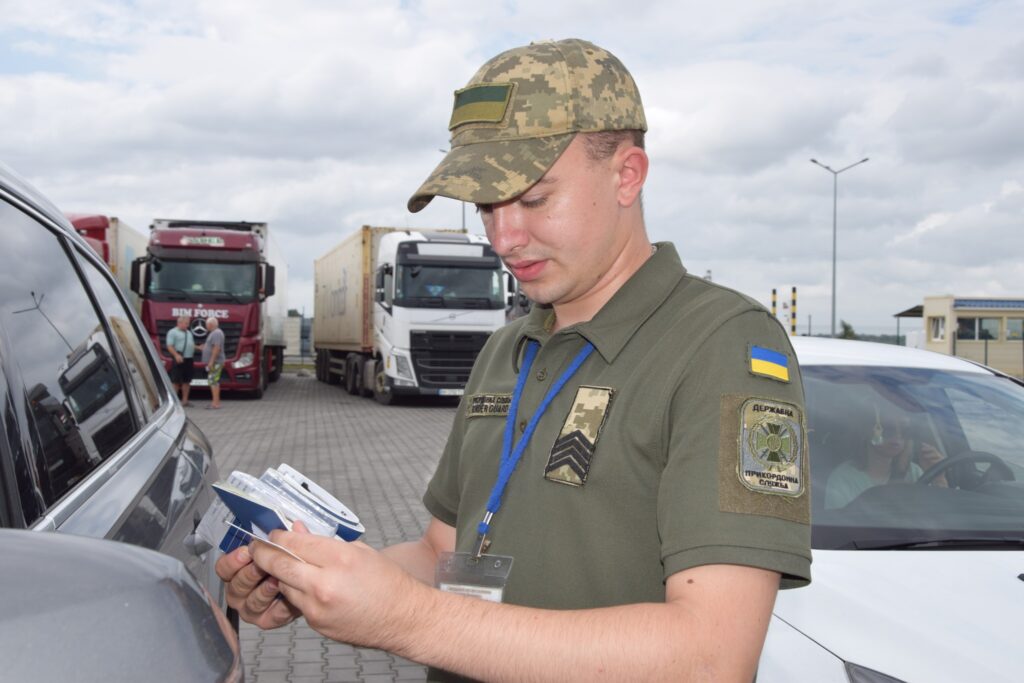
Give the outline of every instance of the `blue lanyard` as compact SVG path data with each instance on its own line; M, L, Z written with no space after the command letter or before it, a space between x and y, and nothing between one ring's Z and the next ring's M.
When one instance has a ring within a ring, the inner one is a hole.
M553 399L593 351L595 346L588 342L575 357L568 367L551 387L529 421L518 443L513 447L513 440L519 404L528 375L539 348L539 344L532 340L527 346L522 366L511 401L504 431L503 446L498 478L493 487L488 501L484 517L478 526L479 537L475 556L479 558L484 549L490 522L500 508L504 490L541 418Z

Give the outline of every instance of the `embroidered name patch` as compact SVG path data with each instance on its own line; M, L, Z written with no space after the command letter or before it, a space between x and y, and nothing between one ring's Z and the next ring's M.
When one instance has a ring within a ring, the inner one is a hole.
M767 348L751 345L749 352L749 371L755 375L767 377L788 383L790 381L788 368L789 362L787 355Z
M602 387L580 386L577 392L570 411L551 451L544 475L547 480L578 487L584 485L590 470L598 439L608 415L614 394L614 389Z
M467 418L490 416L507 416L510 408L511 398L511 394L477 394L470 396L467 404L466 415Z
M761 399L751 399L742 404L741 415L738 474L742 484L752 491L797 497L803 493L805 484L801 470L803 447L802 421L798 408L786 403Z
M511 97L513 88L513 84L478 84L455 92L453 111L450 121L449 131L464 123L499 123L504 119Z

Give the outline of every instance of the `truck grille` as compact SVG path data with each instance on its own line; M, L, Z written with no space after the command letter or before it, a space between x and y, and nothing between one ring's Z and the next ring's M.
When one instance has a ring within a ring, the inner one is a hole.
M422 388L463 388L468 381L469 375L476 358L489 336L489 333L412 332L410 338L412 359L417 380Z
M241 336L242 328L242 322L220 322L220 328L225 334L225 357L230 359L235 357ZM161 354L166 356L166 335L176 324L176 320L157 320L157 335L160 344ZM201 360L201 351L196 349L194 357L197 362ZM204 341L196 337L195 342L197 346Z

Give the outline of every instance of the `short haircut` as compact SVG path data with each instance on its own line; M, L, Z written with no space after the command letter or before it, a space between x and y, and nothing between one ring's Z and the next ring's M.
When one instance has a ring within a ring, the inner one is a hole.
M628 142L641 149L645 149L645 134L643 130L624 130L589 132L581 135L587 156L590 160L596 162L605 160L613 156L623 142Z

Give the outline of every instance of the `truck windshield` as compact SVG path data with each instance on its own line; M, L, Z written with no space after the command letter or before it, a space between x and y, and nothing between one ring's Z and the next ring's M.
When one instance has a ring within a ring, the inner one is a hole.
M150 268L150 281L148 291L151 298L159 300L209 300L245 303L256 299L256 263L228 263L155 260Z
M501 268L477 268L462 266L424 265L398 265L395 286L395 305L407 307L465 308L504 309L503 274Z

